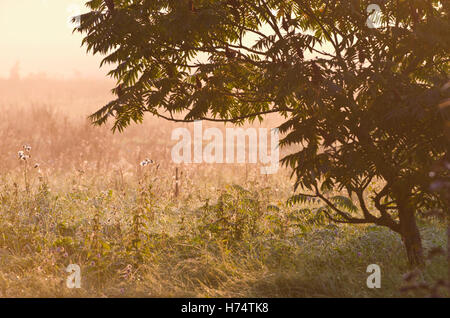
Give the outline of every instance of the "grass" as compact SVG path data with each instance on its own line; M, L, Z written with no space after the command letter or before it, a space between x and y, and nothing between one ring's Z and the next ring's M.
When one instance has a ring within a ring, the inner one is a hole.
M420 290L402 292L401 288L408 284L403 277L409 270L404 249L400 237L387 229L374 226L351 226L330 224L307 210L304 205L287 206L286 201L293 193L288 170L282 169L275 175L262 176L256 165L195 165L179 166L179 194L175 196L176 166L170 163L170 133L174 125L155 120L147 120L143 126L133 126L123 134L112 135L108 127L94 128L76 116L69 116L48 106L35 105L31 107L2 108L0 124L0 272L0 297L307 297L424 297L430 294ZM445 226L437 219L420 219L420 227L426 252L438 246L446 248ZM431 284L446 276L447 265L443 255L427 260L427 266L416 278L418 283ZM378 264L381 269L381 289L369 289L366 285L368 264ZM81 289L66 288L68 264L78 264L81 269ZM18 160L17 153L25 143L31 145L30 159ZM142 168L138 163L148 157L157 162Z
M53 190L43 177L28 193L11 179L4 179L0 193L0 296L5 297L129 297L387 297L424 296L419 293L403 294L399 290L404 283L402 276L409 271L400 237L388 230L373 226L355 227L317 222L312 215L298 214L298 207L287 207L279 202L267 210L264 191L272 191L255 182L251 191L232 184L218 190L215 197L197 198L187 194L180 198L173 198L170 189L164 189L164 179L171 177L162 173L158 179L146 178L140 185L131 183L117 187L113 176L92 179L66 178L68 184L61 184L61 190ZM438 221L427 221L420 224L426 249L436 246L445 246L445 228ZM427 283L446 276L446 263L442 256L429 261L421 279ZM80 265L82 272L82 289L68 289L65 285L67 274L64 269L72 263ZM369 289L366 285L368 264L378 264L382 270L382 289Z

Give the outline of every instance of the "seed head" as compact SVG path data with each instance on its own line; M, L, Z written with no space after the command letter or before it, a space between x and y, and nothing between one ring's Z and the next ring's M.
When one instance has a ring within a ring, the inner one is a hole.
M148 165L152 164L155 162L152 160L147 158L141 162L140 164L143 168L144 167Z
M28 155L27 155L23 152L25 151L18 151L18 156L19 160L23 160L25 161L27 160L32 156Z

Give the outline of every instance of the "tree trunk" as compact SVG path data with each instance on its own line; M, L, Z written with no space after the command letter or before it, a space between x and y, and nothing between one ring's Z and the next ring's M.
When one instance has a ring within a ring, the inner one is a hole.
M414 203L410 201L411 191L406 186L399 183L397 187L394 190L395 197L397 202L399 221L399 232L404 243L410 266L414 268L422 268L425 266L425 262L422 245L422 242L419 230L417 226L415 214L415 208Z
M409 262L412 267L423 267L425 264L424 258L421 238L419 230L417 226L414 211L407 208L405 209L399 209L400 229L400 233L404 242Z
M447 282L450 289L450 218L447 214L447 273Z

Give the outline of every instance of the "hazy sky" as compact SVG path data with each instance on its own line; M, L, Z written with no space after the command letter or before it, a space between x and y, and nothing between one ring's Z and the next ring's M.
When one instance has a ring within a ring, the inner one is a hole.
M105 78L109 66L98 69L102 56L94 56L86 53L85 47L81 47L82 36L77 33L72 33L73 27L70 23L70 17L88 11L85 6L86 0L0 0L0 77L8 77L11 69L16 63L20 62L20 76L26 76L32 73L39 73L44 72L50 77L71 77L80 75L86 77ZM270 33L269 29L262 29Z
M81 46L81 36L76 33L72 34L72 29L69 25L69 17L77 14L77 11L86 12L85 0L0 0L0 77L7 77L12 66L19 60L22 77L32 73L46 72L50 77L71 77L78 72L83 76L104 77L107 72L107 68L99 69L100 56L94 56L87 54L85 48Z

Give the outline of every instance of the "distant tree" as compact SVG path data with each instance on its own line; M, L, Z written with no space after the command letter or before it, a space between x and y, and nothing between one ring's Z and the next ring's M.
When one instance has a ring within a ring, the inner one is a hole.
M449 143L444 134L445 112L437 106L450 93L440 89L448 80L450 43L449 2L430 0L345 1L303 0L124 0L109 1L93 0L86 4L92 11L82 16L81 25L77 31L84 33L83 43L91 53L107 55L101 64L110 63L117 66L108 74L117 79L116 98L90 117L95 124L103 124L110 118L114 119L113 129L121 131L132 122L141 122L146 112L171 121L184 122L203 120L230 122L237 124L262 118L265 114L278 113L286 119L279 129L286 134L281 145L298 145L298 151L284 158L283 163L292 168L296 179L296 189L311 190L293 197L293 201L302 202L315 197L327 204L323 212L333 222L359 224L372 223L387 227L400 234L403 239L411 265L424 265L421 240L415 217L417 211L446 208L441 194L430 190L430 167L448 153ZM376 16L366 10L370 4L377 4L381 11L380 21L371 21ZM331 190L345 190L349 196L330 197ZM373 181L379 181L382 187L378 189L371 186ZM352 203L351 198L357 201L358 208Z
M20 63L21 62L17 61L16 62L12 67L10 70L9 79L15 81L19 80L20 78Z

